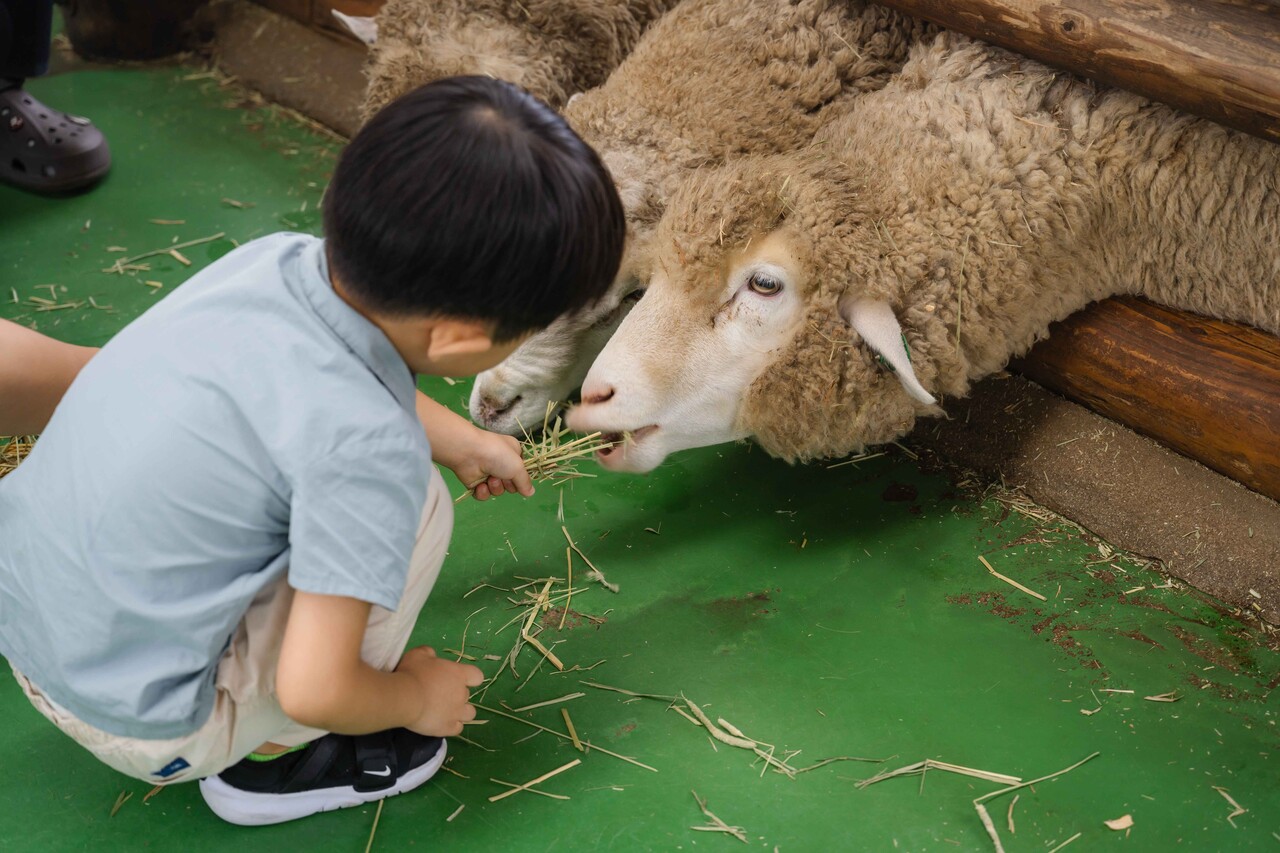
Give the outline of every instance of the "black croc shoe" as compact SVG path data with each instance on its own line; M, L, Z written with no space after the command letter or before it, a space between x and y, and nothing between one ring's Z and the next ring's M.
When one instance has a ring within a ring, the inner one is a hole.
M447 753L444 740L416 734L403 728L358 737L330 734L308 744L306 748L265 762L245 759L216 776L200 780L201 795L212 810L223 819L237 825L268 825L301 818L312 814L365 804L414 789L428 781L439 770Z
M111 160L108 145L103 135L89 120L51 109L33 97L18 84L0 90L0 180L27 190L43 194L66 193L85 188L102 178L110 170Z

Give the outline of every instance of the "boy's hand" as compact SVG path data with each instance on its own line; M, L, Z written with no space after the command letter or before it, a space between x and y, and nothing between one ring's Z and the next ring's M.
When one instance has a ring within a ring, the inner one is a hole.
M434 461L448 468L469 488L474 487L474 497L481 501L510 491L528 497L534 494L532 482L525 468L519 443L516 439L483 430L418 391L416 409L431 444Z
M405 727L419 734L437 737L455 736L462 732L464 723L476 719L476 709L469 701L471 687L479 686L484 680L483 673L477 667L438 658L432 647L423 646L409 649L402 657L395 671L410 675L418 682L422 692L422 712L416 721Z
M473 494L476 499L481 501L510 492L528 497L534 495L534 487L524 464L519 441L512 437L489 432L478 427L472 427L474 435L470 436L464 453L451 464L445 463L465 486L474 486Z

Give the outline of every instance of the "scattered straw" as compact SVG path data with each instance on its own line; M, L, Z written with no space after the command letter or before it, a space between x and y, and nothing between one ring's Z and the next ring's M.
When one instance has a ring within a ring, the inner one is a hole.
M1004 853L1000 839L994 825L983 803L996 797L1058 777L1072 771L1098 756L1100 752L1095 752L1080 761L1062 770L1025 782L1021 782L983 795L973 800L974 806L994 845L996 853ZM1059 849L1079 837L1079 834L1055 849Z
M531 727L554 735L565 740L572 740L568 735L540 725L494 708L489 707L473 702L478 709L499 715ZM594 750L653 772L659 772L656 768L629 757L624 756L593 744L589 741L583 741L584 745L588 751Z
M1223 787L1213 786L1221 795L1234 809L1232 813L1227 816L1228 822L1235 828L1234 818L1242 815L1248 812L1248 809L1242 807Z
M26 436L12 436L0 439L4 444L0 446L0 478L16 469L21 462L30 454L37 437L33 435Z
M691 792L701 811L711 822L708 826L694 826L690 828L697 831L721 832L732 836L745 843L749 843L743 828L727 824L708 809L704 800L695 791Z
M992 575L1022 591L1042 601L1048 600L1041 594L1002 574L994 569L984 556L978 554L978 558Z
M452 822L465 808L465 804L460 804L457 809L446 818L446 822Z
M874 759L861 757L843 756L822 759L812 765L795 770L797 774L811 771L835 762L849 761L871 763L883 763L889 760L888 758L880 759Z
M581 764L581 759L574 760L525 783L516 786L509 790L488 798L490 802L496 802L521 791L530 790L532 786L542 782ZM501 782L497 780L490 780L503 784L511 784ZM562 795L548 795L558 797Z
M158 255L176 253L177 250L218 240L225 237L225 232L220 232L211 236L189 241L171 246L146 252L132 257L119 259L110 267L103 269L102 272L109 273L123 274L129 266L134 265L138 260Z
M378 804L371 830L365 849L365 853L369 853L372 848L378 826L385 801L385 799L380 799Z
M611 592L618 593L621 587L614 583L610 583L600 571L577 545L573 540L568 531L566 526L561 525L561 528L570 548L589 566L591 571L588 574L588 579L596 581Z
M1020 795L1015 795L1009 806L1007 816L1007 824L1010 834L1016 834L1015 822L1013 815L1014 808L1020 798Z
M144 804L163 790L165 786L161 785L157 785L150 790L143 798L142 801Z
M1126 830L1134 826L1134 820L1130 814L1126 814L1119 818L1110 820L1105 820L1104 823L1108 828L1114 831L1119 831Z

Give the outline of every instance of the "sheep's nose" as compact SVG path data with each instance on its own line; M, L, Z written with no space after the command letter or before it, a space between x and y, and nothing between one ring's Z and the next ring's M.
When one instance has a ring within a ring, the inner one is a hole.
M581 401L585 405L602 404L609 401L615 396L616 390L611 384L602 384L594 386L588 384L583 387Z
M482 395L480 402L480 412L484 420L491 421L510 411L523 398L519 395L505 402L488 395Z

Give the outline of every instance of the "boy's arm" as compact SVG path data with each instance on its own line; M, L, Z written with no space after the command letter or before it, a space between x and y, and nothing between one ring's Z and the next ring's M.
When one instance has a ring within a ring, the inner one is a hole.
M44 429L62 397L81 369L96 352L96 348L76 346L58 341L10 321L0 320L0 435L22 435L38 433Z
M376 670L361 659L360 653L371 604L352 598L295 591L287 622L276 677L277 697L285 714L300 724L342 734L365 734L403 726L424 735L443 737L460 734L464 722L474 719L477 712L469 702L469 688L481 684L484 676L478 668L437 658L428 646L408 650L393 673Z
M431 445L434 460L448 468L468 487L475 485L475 496L479 501L511 491L528 497L534 493L532 482L524 465L519 443L516 439L481 429L419 391L417 395L416 410Z

